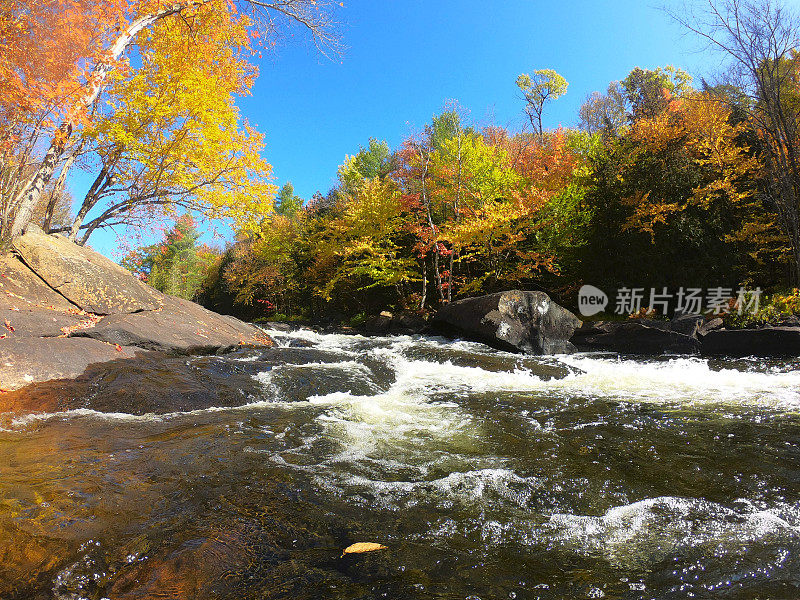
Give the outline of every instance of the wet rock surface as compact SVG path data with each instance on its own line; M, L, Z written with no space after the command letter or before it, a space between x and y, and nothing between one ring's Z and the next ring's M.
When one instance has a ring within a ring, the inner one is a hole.
M394 314L385 310L378 315L369 319L364 323L362 328L366 333L383 335L392 334L419 334L425 331L428 327L427 322L422 318L418 316L410 314Z
M598 321L586 323L576 331L571 340L580 351L607 351L631 354L696 353L699 349L699 343L696 337L672 330L669 322L646 319L624 321Z
M20 338L0 340L0 384L4 390L15 389L34 382L76 377L82 373L89 364L133 357L136 349L128 346L117 346L94 340L53 337L38 338L34 337L20 337Z
M434 318L433 325L436 330L446 334L464 336L500 349L535 354L555 354L572 352L574 348L569 341L581 322L574 314L554 302L544 292L515 290L451 302L441 307Z

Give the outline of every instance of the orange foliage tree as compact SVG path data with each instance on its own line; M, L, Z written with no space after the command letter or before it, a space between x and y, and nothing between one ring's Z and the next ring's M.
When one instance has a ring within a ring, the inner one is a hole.
M28 128L32 152L44 147L43 153L11 177L2 191L7 221L14 217L10 228L2 233L13 237L21 233L30 221L46 187L64 158L76 132L91 119L93 107L112 72L128 65L125 54L142 31L175 14L186 20L202 15L201 10L209 6L215 11L237 12L248 17L251 36L267 46L273 45L277 34L293 22L311 31L320 48L336 44L331 32L333 3L319 0L238 0L184 0L178 4L158 0L99 0L95 3L73 2L36 3L31 0L12 2L5 0L9 5L0 14L0 31L4 32L0 73L9 88L8 107L2 108L14 118L0 133L5 165L13 154L13 148L23 136L20 132ZM45 62L51 68L29 80L24 74L36 67L39 50L51 50L52 58ZM191 44L193 39L187 34L186 43Z

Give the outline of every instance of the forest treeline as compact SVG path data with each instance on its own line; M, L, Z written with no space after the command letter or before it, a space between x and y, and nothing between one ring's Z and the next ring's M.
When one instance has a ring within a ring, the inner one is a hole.
M240 114L236 100L250 93L257 73L256 58L299 29L326 54L338 52L335 14L345 7L334 0L51 0L0 0L0 245L5 246L33 223L85 245L96 232L111 227L130 241L135 230L168 232L161 242L135 250L124 263L158 288L197 298L216 309L251 317L350 318L392 308L424 313L458 297L517 287L546 289L567 304L583 282L611 291L621 286L669 288L751 285L774 291L800 283L800 24L795 13L774 0L690 0L673 16L723 59L727 72L709 83L675 68L636 69L585 100L576 128L545 129L548 108L568 91L567 79L549 68L522 74L515 81L528 124L519 130L473 123L457 105L449 106L393 149L377 139L368 140L339 166L335 188L301 200L289 185L277 190L261 136ZM235 228L235 243L221 252L197 245L201 232L217 219ZM71 198L68 183L80 169L92 180L82 198Z
M338 186L306 201L296 197L290 183L279 190L273 212L263 217L256 231L241 236L211 268L198 296L212 307L251 316L265 315L314 318L366 316L387 308L423 312L458 297L513 288L546 289L569 304L583 282L611 291L624 286L667 288L751 285L774 290L790 285L796 272L794 241L776 200L768 144L753 117L757 102L735 85L693 85L688 74L674 67L637 69L587 99L580 110L580 127L539 130L542 109L566 90L566 80L548 69L519 78L532 126L518 133L499 126L477 127L456 107L449 107L395 149L373 138L338 167ZM782 91L782 103L799 101L794 75ZM780 68L796 73L800 63L794 53Z

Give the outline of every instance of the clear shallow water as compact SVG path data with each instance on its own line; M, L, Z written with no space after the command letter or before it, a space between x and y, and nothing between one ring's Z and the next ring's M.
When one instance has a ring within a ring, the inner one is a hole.
M689 598L797 598L800 589L800 363L667 357L645 360L605 354L534 358L496 352L478 344L406 337L371 338L301 332L273 333L279 347L218 357L156 359L110 365L73 384L45 385L26 393L27 403L42 407L39 413L0 415L0 598ZM381 542L388 551L342 558L342 548L359 541Z

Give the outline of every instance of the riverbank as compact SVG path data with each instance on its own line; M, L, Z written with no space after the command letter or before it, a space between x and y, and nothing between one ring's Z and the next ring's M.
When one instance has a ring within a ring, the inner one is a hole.
M218 315L192 302L163 294L143 283L111 260L87 248L76 246L61 235L47 235L34 227L14 242L13 251L0 256L0 388L4 391L16 390L33 383L53 380L72 379L84 373L90 365L128 359L144 353L179 354L206 354L224 352L245 345L268 345L273 343L259 328L229 316Z

